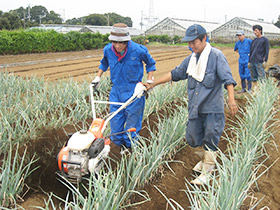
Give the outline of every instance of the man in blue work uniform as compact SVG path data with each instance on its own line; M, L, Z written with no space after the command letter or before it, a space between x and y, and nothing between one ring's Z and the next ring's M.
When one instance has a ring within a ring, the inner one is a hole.
M234 116L237 112L237 106L234 97L234 87L236 83L233 79L229 65L225 57L220 50L214 48L208 43L206 41L207 36L206 31L201 25L196 24L190 26L186 31L186 35L183 39L183 41L188 42L193 51L193 53L189 56L178 66L175 69L156 80L151 84L144 84L149 89L155 87L157 85L170 81L176 81L188 79L188 91L189 103L188 107L189 115L186 132L186 139L191 147L203 146L204 150L204 156L203 160L196 164L196 166L192 169L201 173L196 179L191 181L191 183L199 185L206 183L206 174L212 171L215 166L216 151L218 147L219 139L222 134L225 124L223 85L228 90L228 104L230 113Z
M252 81L255 83L260 79L261 80L265 79L265 69L267 65L267 63L269 52L269 40L265 37L262 34L263 31L262 26L258 25L254 25L253 27L253 31L256 37L252 42L250 52L249 63L249 67L251 74Z
M239 42L238 40L235 44L234 51L238 52L240 57L239 58L239 74L241 79L241 83L242 89L239 93L243 93L246 92L246 88L250 93L252 87L251 80L250 71L248 67L250 51L250 49L252 41L251 39L245 38L244 31L240 30L241 31L237 31L236 36L238 36ZM245 87L248 86L248 88ZM247 86L246 84L247 81Z
M110 67L110 77L113 85L110 94L110 102L126 102L133 94L136 84L142 81L143 75L143 62L146 64L147 82L152 83L153 81L153 72L156 70L155 61L149 53L146 47L138 44L132 41L129 33L129 29L127 25L122 23L118 23L113 25L111 32L108 38L111 42L103 48L104 56L100 62L99 70L95 78L91 83L98 83L103 73ZM136 140L139 132L142 126L142 121L145 102L145 97L143 96L135 101L111 119L111 134L121 132L133 127L136 128L136 132L131 134L132 139ZM118 146L123 146L127 148L131 148L131 143L130 139L126 133L111 136L111 140ZM116 111L121 105L110 104L110 112Z

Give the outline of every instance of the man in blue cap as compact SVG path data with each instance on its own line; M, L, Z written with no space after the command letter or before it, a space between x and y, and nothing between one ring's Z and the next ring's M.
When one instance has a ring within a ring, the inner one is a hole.
M252 41L251 39L245 38L244 31L240 30L235 33L239 40L235 44L234 51L238 52L239 54L239 74L241 79L241 83L242 89L239 93L244 93L247 89L250 93L252 85L251 82L251 78L250 71L248 67L250 51L250 49ZM248 86L248 88L245 87ZM247 85L246 83L247 80Z
M178 66L170 72L155 80L153 84L145 84L148 89L155 87L157 85L171 81L176 81L188 79L188 91L189 103L188 108L189 114L189 118L187 123L186 136L188 143L191 147L203 146L204 150L204 157L201 161L197 163L193 170L199 172L200 174L196 179L191 181L191 183L199 185L204 184L207 178L206 174L211 172L215 166L216 152L218 148L219 139L223 132L225 124L223 85L228 90L228 104L229 110L232 115L236 114L238 109L234 97L234 87L236 83L233 79L229 65L225 57L221 51L212 47L207 41L207 34L205 29L201 25L193 24L186 31L186 35L183 39L183 41L187 42L193 51L193 53L189 56Z

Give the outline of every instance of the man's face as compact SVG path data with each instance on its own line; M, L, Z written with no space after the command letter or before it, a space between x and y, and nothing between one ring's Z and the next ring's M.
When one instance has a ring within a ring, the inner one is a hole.
M255 28L254 31L253 31L256 37L260 37L261 35L261 31L259 29Z
M245 36L243 35L237 35L239 40L242 41L244 40Z
M197 54L197 53L201 53L205 47L206 45L206 36L205 35L203 39L202 40L202 42L200 39L196 38L195 40L188 42L189 46L193 51L194 52Z
M112 41L112 43L116 51L120 53L121 52L126 49L126 45L127 46L125 42L120 42Z

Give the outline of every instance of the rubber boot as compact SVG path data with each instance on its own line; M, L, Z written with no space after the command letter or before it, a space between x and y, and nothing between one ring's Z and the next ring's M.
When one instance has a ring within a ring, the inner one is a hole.
M251 92L252 86L252 82L251 81L247 81L248 92Z
M193 152L202 160L198 162L193 168L192 170L197 173L200 174L202 170L203 161L202 161L204 159L205 155L205 149L201 147L196 148L197 151Z
M252 90L253 92L257 92L258 90L258 86L257 81L252 81Z
M191 184L201 185L206 183L207 181L207 175L213 171L215 167L216 153L217 152L209 151L205 151L205 156L203 161L202 162L202 168L201 173L196 179L191 181Z
M195 172L200 173L201 173L203 166L203 161L202 160L200 161L196 164L192 170Z
M246 92L246 80L241 80L241 82L242 90L237 93L242 93Z

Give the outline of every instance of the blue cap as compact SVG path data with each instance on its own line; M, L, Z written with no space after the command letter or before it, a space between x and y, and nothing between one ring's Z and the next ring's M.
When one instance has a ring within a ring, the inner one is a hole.
M244 31L243 30L239 30L238 32L237 30L236 36L240 35L244 35Z
M201 25L195 24L193 25L192 25L187 28L185 37L181 40L187 42L189 42L195 40L198 36L202 34L206 34L206 32L205 27L204 29Z

